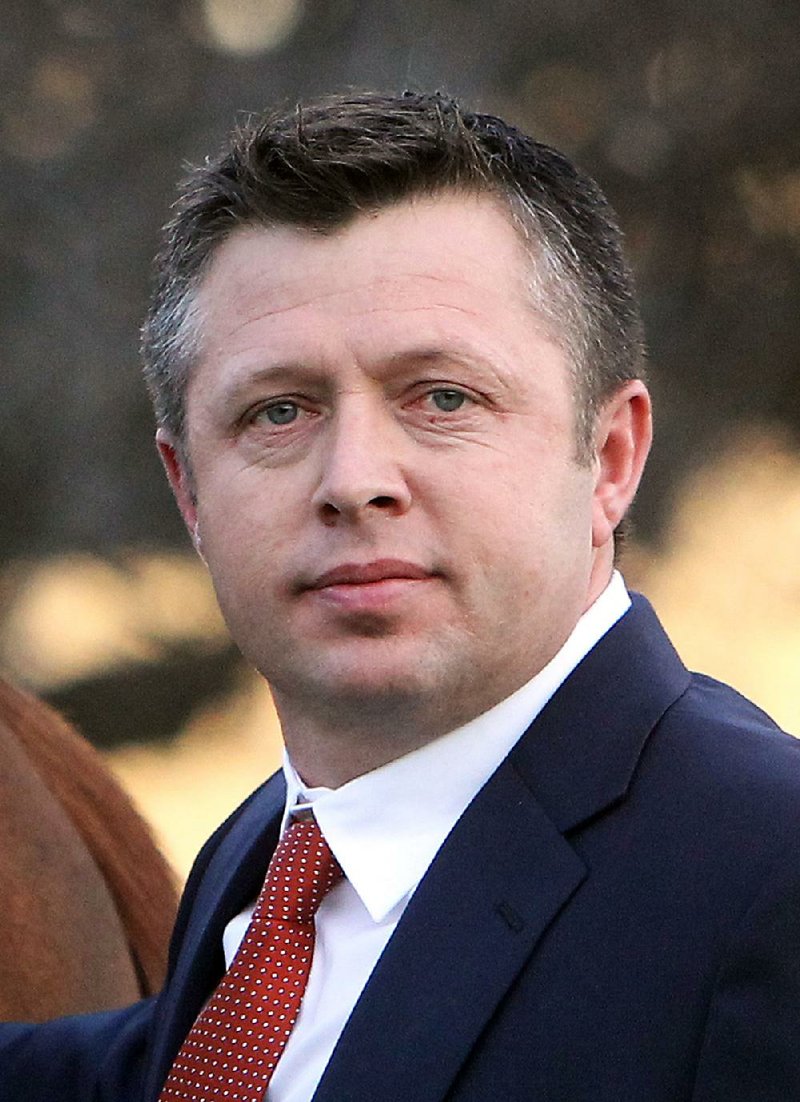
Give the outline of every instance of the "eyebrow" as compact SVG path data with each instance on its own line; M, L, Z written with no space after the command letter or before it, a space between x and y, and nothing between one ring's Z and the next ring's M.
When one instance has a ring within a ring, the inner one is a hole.
M508 381L504 379L502 373L494 363L478 350L464 350L458 347L450 348L437 345L426 345L400 352L387 360L386 364L391 368L409 369L415 366L428 364L434 366L438 363L448 363L460 366L490 379L495 389L502 390L507 389Z
M438 361L444 359L464 359L460 355L454 354L453 350L447 350L439 346L423 346L399 352L386 360L387 365L392 366L409 364L409 366L423 362Z
M480 352L434 345L422 345L402 350L392 355L379 360L374 370L377 378L395 371L409 370L423 365L434 366L439 363L451 363L473 371L489 375L495 387L504 389L506 385L496 366ZM332 381L330 373L323 367L315 367L306 362L299 360L279 362L254 369L250 372L246 367L222 383L219 394L224 406L235 405L253 388L265 383L274 385L284 379L289 386L296 382L320 385L330 385Z
M316 380L321 380L329 377L326 368L312 367L307 361L282 361L249 370L246 366L223 384L223 394L233 393L252 384L269 381L282 376L292 376ZM380 365L388 367L402 366L444 360L469 362L473 357L437 346L422 346L403 350L381 360Z
M325 380L325 372L311 367L301 361L288 361L257 368L253 370L243 369L221 383L219 395L224 404L236 402L241 395L263 383L273 384L284 377L319 382Z
M493 377L497 378L497 368L481 353L477 351L466 351L456 347L449 348L437 345L425 345L400 352L386 359L385 364L391 368L413 367L418 365L431 364L435 365L440 362L452 363L468 368L489 371Z

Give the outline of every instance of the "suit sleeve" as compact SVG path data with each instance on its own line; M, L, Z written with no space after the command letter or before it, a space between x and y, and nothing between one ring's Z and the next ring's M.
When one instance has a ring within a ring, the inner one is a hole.
M800 1098L800 826L795 825L789 843L741 924L719 974L700 1059L693 1102L784 1102Z
M63 1018L40 1024L0 1023L0 1102L88 1102L140 1102L146 1045L154 998L121 1010Z

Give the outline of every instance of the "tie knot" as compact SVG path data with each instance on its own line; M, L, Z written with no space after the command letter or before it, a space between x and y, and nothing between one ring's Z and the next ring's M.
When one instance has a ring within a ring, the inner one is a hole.
M293 821L279 842L269 866L263 890L255 914L265 920L308 924L313 922L314 916L324 896L343 875L342 871L315 819L311 817Z

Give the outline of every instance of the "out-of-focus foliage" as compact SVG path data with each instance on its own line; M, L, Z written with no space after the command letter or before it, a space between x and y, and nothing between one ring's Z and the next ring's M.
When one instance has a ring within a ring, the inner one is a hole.
M100 549L179 540L179 527L150 446L150 413L137 372L137 331L147 295L149 261L182 164L214 148L240 112L347 86L445 87L565 148L600 179L619 211L640 279L649 327L661 437L639 508L639 530L655 535L680 477L745 421L779 421L800 428L800 13L795 0L683 0L402 0L74 0L5 0L0 10L0 327L0 511L0 559L58 550Z

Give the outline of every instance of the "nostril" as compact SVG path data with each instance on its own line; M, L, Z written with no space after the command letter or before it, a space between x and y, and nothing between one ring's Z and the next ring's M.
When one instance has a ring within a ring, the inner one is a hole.
M340 513L340 510L330 502L325 502L320 509L320 514L324 523L330 524L335 522Z
M385 493L372 494L366 492L362 494L331 494L321 500L316 500L314 504L318 516L326 526L333 526L345 520L351 521L361 517L365 519L376 512L394 516L404 512L406 507L405 500L401 494Z

